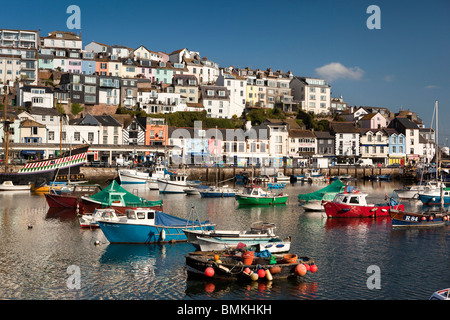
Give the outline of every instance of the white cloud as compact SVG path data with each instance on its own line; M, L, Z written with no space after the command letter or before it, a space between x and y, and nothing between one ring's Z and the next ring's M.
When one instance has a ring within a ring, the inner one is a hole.
M439 86L433 85L428 85L424 87L427 89L434 89L439 88Z
M350 68L346 67L340 63L336 62L331 63L323 66L315 69L315 70L319 76L330 82L339 79L346 79L357 80L361 79L365 71L356 66Z

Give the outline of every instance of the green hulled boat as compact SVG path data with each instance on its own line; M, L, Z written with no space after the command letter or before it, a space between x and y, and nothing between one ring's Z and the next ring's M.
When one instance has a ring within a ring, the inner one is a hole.
M236 199L240 205L267 205L286 204L289 195L280 193L280 194L265 191L259 186L250 186L245 188L244 188L243 192L235 195Z

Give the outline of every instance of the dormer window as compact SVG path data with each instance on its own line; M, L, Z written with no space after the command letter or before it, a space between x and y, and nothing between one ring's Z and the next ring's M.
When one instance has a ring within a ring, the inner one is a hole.
M160 63L160 67L166 67L166 63L161 61Z

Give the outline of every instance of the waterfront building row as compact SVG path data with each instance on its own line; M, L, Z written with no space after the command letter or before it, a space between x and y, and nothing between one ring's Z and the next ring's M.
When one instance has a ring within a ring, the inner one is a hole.
M72 145L86 143L92 144L91 150L95 150L96 145L118 145L129 146L129 151L133 150L133 146L167 146L167 157L178 163L191 164L209 164L217 162L239 165L280 165L307 166L313 164L319 158L325 158L327 165L356 164L361 159L370 159L376 165L429 163L433 161L435 150L432 130L420 127L412 120L400 117L394 118L386 128L360 128L353 122L334 121L330 123L330 128L326 131L307 130L292 119L266 119L261 125L251 126L249 121L243 129L204 128L200 121L192 128L183 128L168 126L163 118L147 117L133 117L127 114L97 115L87 114L79 118L71 119L66 115L61 115L53 108L32 107L29 111L8 112L9 128L9 138L11 143L27 143L31 149L36 145L62 143ZM140 161L149 160L150 152L140 152ZM24 152L20 157L29 158L30 152ZM115 159L108 158L103 160L111 164ZM0 135L3 136L3 128L0 128Z

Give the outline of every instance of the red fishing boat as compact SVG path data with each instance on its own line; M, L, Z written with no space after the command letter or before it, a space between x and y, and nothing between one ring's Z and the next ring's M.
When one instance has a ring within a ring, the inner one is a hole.
M336 195L333 201L324 201L323 204L326 214L328 218L364 218L368 217L372 218L381 217L389 217L389 209L404 210L404 204L398 204L393 198L389 199L389 202L378 204L371 204L366 201L367 194L356 191L350 193L344 192Z

